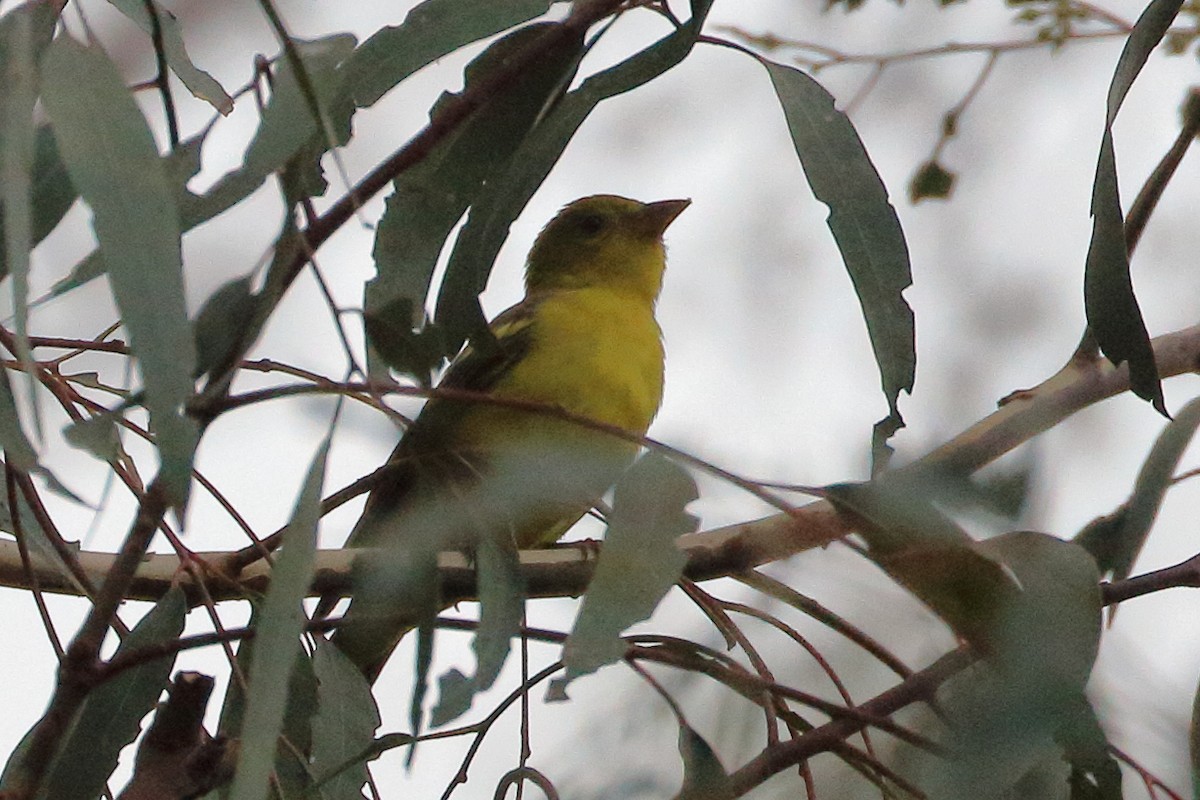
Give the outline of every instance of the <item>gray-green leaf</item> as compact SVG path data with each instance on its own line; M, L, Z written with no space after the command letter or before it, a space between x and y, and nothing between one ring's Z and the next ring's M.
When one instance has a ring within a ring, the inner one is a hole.
M695 530L698 520L686 511L686 506L698 496L694 481L682 468L658 454L650 452L633 465L616 486L611 516L600 559L563 653L565 676L552 681L548 695L549 699L565 699L568 682L621 658L627 648L619 636L626 628L649 617L661 599L681 576L686 559L676 544L677 537Z
M912 282L908 251L902 227L884 185L851 121L834 106L834 98L816 81L798 69L761 59L770 77L785 114L795 149L814 195L831 210L827 221L859 298L890 412L883 438L904 424L897 406L899 391L912 392L916 364L914 315L902 293Z
M1150 338L1132 287L1124 222L1119 195L1112 127L1121 105L1132 83L1180 10L1183 0L1154 0L1146 8L1130 33L1117 65L1108 93L1106 120L1098 160L1091 203L1093 229L1086 260L1084 293L1085 309L1089 327L1101 350L1113 364L1129 363L1131 389L1138 396L1148 401L1163 415L1167 415Z
M233 109L233 100L211 75L193 64L186 50L181 28L176 17L156 1L153 6L160 30L165 58L170 68L194 96L207 102L223 115L229 115ZM149 36L153 31L153 24L145 0L110 0L108 1Z
M141 728L141 720L153 709L168 681L174 660L174 655L156 659L125 670L95 689L88 697L55 761L41 797L57 800L92 800L104 791L106 781L115 768L121 750L136 738ZM182 634L187 607L182 589L174 586L135 627L119 646L115 656L176 639Z
M289 695L289 680L296 662L290 655L295 653L304 625L304 616L301 603L310 582L315 551L325 465L330 443L326 436L313 459L272 571L272 579L256 629L256 638L249 675L250 686L241 727L241 747L238 767L231 792L232 800L263 800L275 761L277 739L282 728Z
M464 46L540 16L548 10L555 0L493 0L484 4L473 0L426 0L410 10L401 25L384 27L366 40L342 66L342 86L360 109L371 106L388 91L419 69Z
M62 34L50 45L42 62L42 95L65 164L74 184L92 210L95 233L108 268L111 285L141 371L151 423L160 454L161 474L175 507L185 508L197 435L195 424L181 413L193 390L194 349L185 304L180 245L180 229L173 189L144 118L112 62L99 47L82 45Z

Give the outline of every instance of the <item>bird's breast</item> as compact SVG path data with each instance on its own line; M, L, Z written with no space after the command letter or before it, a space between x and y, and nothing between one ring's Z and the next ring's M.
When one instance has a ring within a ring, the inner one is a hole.
M653 307L642 299L619 292L591 288L558 293L540 300L532 332L533 341L528 352L493 391L498 395L556 405L569 411L643 435L660 407L663 390L664 355L660 330L654 318Z

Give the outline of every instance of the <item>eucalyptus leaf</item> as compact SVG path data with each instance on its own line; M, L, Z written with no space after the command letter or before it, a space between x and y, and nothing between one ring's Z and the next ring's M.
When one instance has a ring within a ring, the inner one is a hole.
M551 682L548 699L565 700L568 682L621 658L627 650L619 635L634 623L648 619L659 602L680 577L686 558L675 542L678 536L695 531L698 520L685 509L698 495L694 481L682 468L656 453L648 453L636 462L617 484L607 532L597 567L573 628L563 648L564 676Z
M252 278L248 276L230 280L217 289L201 308L193 324L193 333L197 355L196 364L196 378L204 375L224 361L228 354L243 343L250 323L254 316L258 305L258 297L252 289Z
M1120 580L1130 576L1133 565L1145 544L1167 492L1173 485L1174 473L1200 425L1200 399L1192 399L1166 426L1156 441L1140 470L1130 497L1113 513L1093 520L1074 539L1095 558L1102 573L1111 573L1114 579Z
M501 172L559 88L572 75L583 47L582 36L550 37L559 23L535 23L518 29L496 41L466 66L463 94L488 81L515 62L525 66L521 73L496 91L457 130L441 142L421 162L397 176L379 225L373 254L379 274L367 285L364 302L368 336L400 334L401 344L388 337L374 347L379 356L434 354L434 361L413 363L391 360L390 366L426 382L437 360L456 351L467 335L485 327L477 296L482 286L460 296L453 281L445 281L439 297L439 329L425 336L448 334L441 348L402 343L405 338L416 339L424 325L424 304L442 246L459 220L492 176ZM456 98L445 95L430 113L431 123L437 120L439 109ZM441 315L447 303L454 311ZM554 46L543 44L550 38Z
M1064 750L1063 756L1070 767L1071 800L1119 800L1123 797L1121 767L1112 754L1112 748L1091 704L1084 695L1079 695L1067 713L1055 737Z
M30 3L16 8L0 20L0 201L3 205L3 215L0 219L1 248L0 264L11 276L15 354L24 365L32 363L33 357L28 338L30 254L34 243L33 173L36 150L36 135L33 115L37 97L37 62L52 36L57 17L56 10L48 3ZM31 450L13 416L15 424L7 427L4 444L13 444L15 457L31 466ZM22 376L34 428L40 439L41 423L34 382L30 373Z
M116 767L120 752L137 737L141 729L141 721L154 707L168 682L174 661L174 654L147 661L123 671L97 687L90 693L62 745L45 783L41 797L51 800L92 800L104 791L106 782ZM122 655L175 640L182 634L187 610L186 598L180 587L172 587L124 639L114 655Z
M1150 338L1133 290L1123 216L1119 194L1112 126L1127 93L1151 53L1161 40L1182 7L1182 0L1152 0L1136 22L1125 44L1110 84L1107 101L1106 120L1097 165L1090 208L1093 219L1093 229L1086 260L1084 287L1085 311L1090 329L1105 356L1117 366L1128 361L1131 387L1135 394L1151 403L1161 414L1167 415Z
M519 633L524 611L525 586L520 573L520 566L516 551L501 547L493 538L484 536L475 552L480 608L480 622L472 643L477 663L475 676L469 678L454 668L439 678L439 702L431 714L431 726L445 725L470 709L475 694L491 687L499 675L511 647L511 639Z
M284 59L275 79L271 98L262 115L259 128L246 153L243 169L251 175L264 177L279 170L304 146L321 133L321 126L289 61ZM327 104L335 95L339 80L336 68L353 52L356 41L350 34L338 34L317 40L293 42L323 111L333 110ZM341 109L342 113L331 121L331 127L339 136L336 145L348 140L351 110Z
M114 65L99 47L82 45L62 34L49 47L42 63L42 95L61 153L73 182L93 212L93 226L106 262L112 288L142 374L150 420L162 464L160 473L174 506L185 509L190 486L191 466L198 435L194 423L181 413L193 390L194 351L185 303L180 246L180 226L171 186L144 118Z
M330 441L327 435L313 458L272 570L272 579L256 629L256 639L248 677L250 686L241 727L239 762L230 795L233 800L263 800L276 760L277 737L284 728L284 720L289 701L289 685L297 660L286 655L296 653L305 620L301 603L310 582L315 554L322 487Z
M679 747L684 767L683 785L675 800L733 800L736 796L728 775L716 754L706 740L689 726L681 721L679 733Z
M815 80L796 68L762 59L784 111L793 143L814 196L829 208L828 223L861 305L890 413L877 429L875 453L878 461L883 441L904 424L898 406L899 391L912 392L916 364L914 315L902 292L912 284L908 250L901 224L884 185L850 119L834 107L834 98Z
M229 115L233 109L233 100L210 74L194 65L186 50L180 25L176 17L159 3L152 2L153 12L157 18L166 61L170 68L194 96L207 102L223 115ZM109 0L110 3L148 35L152 35L154 26L146 0Z
M484 4L473 0L426 0L410 10L401 25L384 27L361 44L342 66L342 90L349 93L359 108L372 106L387 92L419 69L469 44L540 16L548 11L554 0L492 0Z
M56 141L49 125L40 125L36 127L31 183L31 245L35 246L50 234L74 204L78 196L59 154ZM8 274L6 247L0 247L0 278ZM3 220L4 209L0 205L0 220ZM3 235L3 225L0 225L0 235Z
M952 520L943 514L913 485L885 477L867 484L842 484L826 487L824 495L869 544L868 557L946 622L956 633L984 653L998 652L997 632L1005 610L1020 593L1020 585L1003 562L979 550L975 542Z
M37 454L25 434L21 424L7 369L0 368L0 446L8 463L19 470L28 472L37 466Z
M380 716L369 685L357 667L345 657L337 647L322 638L318 643L313 656L313 667L318 684L317 692L318 712L312 720L312 768L320 783L323 796L329 800L360 797L359 790L367 778L365 766L343 767L347 762L366 750L373 743L374 733L380 723Z
M1101 627L1099 575L1090 556L1080 546L1037 532L1016 531L977 544L978 552L1006 565L1020 588L1002 599L991 615L990 649L983 661L949 681L938 694L939 714L947 722L939 742L945 752L923 754L906 772L933 799L1037 796L1021 790L1050 768L1056 768L1055 797L1070 771L1073 786L1104 791L1072 796L1093 799L1119 797L1111 793L1121 782L1103 756L1106 748L1096 730L1088 730L1090 710L1084 692L1098 648Z
M90 453L100 460L111 461L119 456L120 446L115 414L104 413L93 417L86 417L72 423L64 428L64 437L72 446Z

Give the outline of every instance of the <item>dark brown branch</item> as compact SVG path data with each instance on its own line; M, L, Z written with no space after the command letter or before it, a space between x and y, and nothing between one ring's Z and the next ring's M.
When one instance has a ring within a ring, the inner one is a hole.
M836 748L852 735L863 729L871 719L886 718L910 704L931 699L938 688L948 679L974 662L975 656L964 648L947 654L930 666L883 693L857 707L862 716L841 716L798 738L769 747L730 776L734 796L742 796L777 773L796 765L817 754Z
M211 677L193 672L180 672L171 686L167 701L158 707L153 722L138 748L133 777L117 800L183 800L201 796L229 781L233 774L235 749L224 738L213 739L203 727L203 717L214 682Z
M1130 578L1101 585L1103 603L1107 606L1115 605L1126 600L1161 591L1165 589L1185 587L1200 588L1200 553L1178 564Z
M1133 253L1149 219L1192 142L1200 131L1200 90L1192 88L1186 97L1181 129L1175 140L1148 178L1132 204L1126 218L1125 231L1127 250Z

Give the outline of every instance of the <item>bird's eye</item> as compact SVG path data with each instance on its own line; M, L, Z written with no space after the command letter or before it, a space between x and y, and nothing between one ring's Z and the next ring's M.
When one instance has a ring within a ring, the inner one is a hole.
M593 236L601 232L605 226L605 222L604 218L596 214L585 214L579 218L579 228L586 236Z

